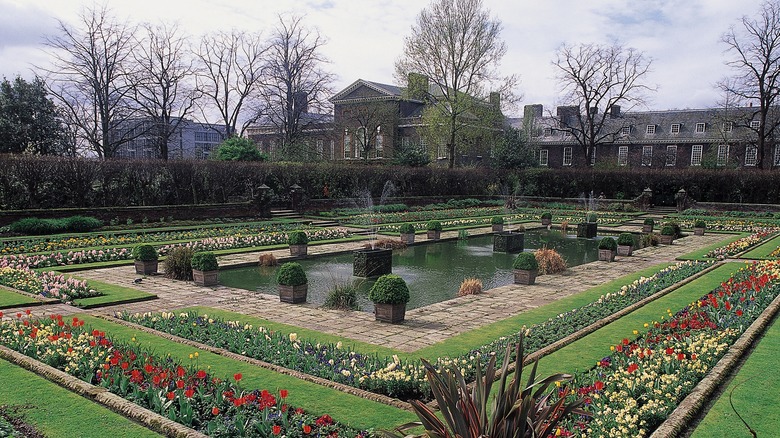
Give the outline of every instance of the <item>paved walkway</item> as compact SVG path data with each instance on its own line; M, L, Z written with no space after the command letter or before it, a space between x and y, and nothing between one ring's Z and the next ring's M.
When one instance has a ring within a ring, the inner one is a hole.
M461 297L424 307L407 311L405 323L396 325L376 322L371 313L324 310L311 304L293 305L279 302L277 296L220 286L211 288L198 287L189 282L172 280L159 276L145 278L139 285L132 282L137 276L132 265L79 272L78 276L136 288L157 294L160 299L97 309L93 313L111 313L124 310L135 312L171 311L197 305L224 309L345 337L410 352L447 339L453 336L506 318L580 292L623 275L662 263L671 263L677 257L725 239L726 235L708 234L701 237L691 236L676 240L673 245L650 247L635 251L633 257L617 257L614 263L595 262L570 268L564 274L539 276L534 286L526 286L513 284L492 289L480 295ZM362 246L365 242L348 242L334 244L310 245L309 254L351 251ZM255 264L260 253L247 253L220 257L220 265ZM68 314L84 312L84 310L62 304L35 307L34 313L55 313ZM269 251L279 259L289 258L289 250ZM442 233L443 238L454 238L457 232ZM489 229L469 230L472 235ZM425 241L425 235L417 235L418 241ZM6 314L13 314L16 309L7 309Z

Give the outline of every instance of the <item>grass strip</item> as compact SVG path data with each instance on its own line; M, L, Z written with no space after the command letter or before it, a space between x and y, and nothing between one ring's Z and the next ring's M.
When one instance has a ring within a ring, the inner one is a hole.
M78 299L74 300L74 304L79 307L87 309L109 305L121 304L156 299L157 295L132 288L117 285L94 280L88 280L88 286L100 292L104 295L94 297Z
M546 375L554 373L584 371L589 369L601 359L611 353L610 348L621 339L626 338L633 339L633 331L643 332L645 323L651 323L668 317L667 309L674 312L689 304L720 285L744 264L740 263L728 263L714 269L706 275L683 286L606 326L543 358L539 362L539 375Z
M106 408L5 360L0 358L0 379L3 383L0 387L0 405L29 406L31 408L22 410L24 420L33 425L43 434L51 438L96 437L107 436L114 438L126 437L131 438L158 437L162 436Z
M225 378L231 378L236 373L243 373L243 387L274 390L279 389L288 389L290 394L289 399L291 404L318 415L328 414L338 421L356 428L378 428L391 429L401 424L416 420L416 416L410 412L395 408L298 379L294 377L281 374L243 362L207 352L199 352L199 357L192 363L189 356L195 352L192 347L164 339L158 336L143 332L95 317L78 315L94 328L106 332L109 337L125 342L136 342L157 352L166 354L185 364L193 363L202 368L210 367L210 371Z
M780 381L766 372L776 368L777 360L777 353L780 349L780 319L775 319L755 348L723 393L709 410L705 417L692 434L692 438L709 438L721 437L728 438L751 437L750 433L737 416L734 410L754 429L758 437L775 436L780 419L780 411L777 404L777 395L780 391Z
M0 309L24 306L34 306L42 304L39 300L27 295L15 292L4 287L0 287Z
M757 260L766 259L775 259L769 257L769 254L780 246L780 236L775 236L775 237L767 241L753 249L741 255L740 258L747 259L753 259Z
M688 261L691 260L707 260L711 258L706 257L706 254L715 249L725 246L738 240L742 238L750 235L750 233L740 233L736 235L733 235L727 239L722 240L714 244L705 247L687 254L681 256L676 259Z

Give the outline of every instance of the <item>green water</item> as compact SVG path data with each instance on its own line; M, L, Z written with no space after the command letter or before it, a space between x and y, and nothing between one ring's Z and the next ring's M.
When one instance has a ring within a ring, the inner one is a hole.
M512 263L517 255L493 252L492 235L471 237L464 241L447 241L413 246L393 252L393 273L401 276L408 284L412 296L407 308L416 308L447 300L455 297L462 281L466 278L478 278L482 280L484 290L513 283ZM329 291L337 284L354 283L359 287L359 303L364 311L373 311L373 305L367 297L374 280L352 277L353 254L343 254L300 260L309 281L307 302L319 305L323 303ZM563 236L560 232L543 230L525 232L525 251L545 246L556 250L566 259L568 266L574 266L598 260L598 239L579 239ZM247 267L220 271L219 282L226 286L277 295L274 267Z

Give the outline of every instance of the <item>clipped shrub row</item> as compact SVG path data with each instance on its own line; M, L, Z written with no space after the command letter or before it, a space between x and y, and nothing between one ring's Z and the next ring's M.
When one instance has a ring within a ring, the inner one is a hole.
M16 221L9 225L9 231L20 234L29 235L47 235L74 232L87 232L95 230L103 226L103 222L95 218L86 216L74 216L66 218L56 219L27 218Z

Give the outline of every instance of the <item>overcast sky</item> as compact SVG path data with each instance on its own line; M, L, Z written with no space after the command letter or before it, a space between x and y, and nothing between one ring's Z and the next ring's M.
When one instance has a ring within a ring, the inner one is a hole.
M719 38L744 15L756 16L761 0L484 0L485 6L504 23L502 37L509 48L500 68L505 74L517 74L521 80L517 91L523 96L520 104L541 103L547 109L558 103L558 87L551 62L558 47L563 43L607 43L615 39L644 52L653 59L652 73L648 77L649 82L659 86L647 109L656 110L713 107L721 96L713 85L730 71L723 63L729 56ZM181 28L195 37L207 32L231 28L259 31L272 27L278 13L305 14L305 23L318 29L329 41L322 51L331 61L330 70L337 75L336 90L340 90L359 78L393 84L394 61L402 54L403 39L426 1L415 0L107 0L107 4L115 16L134 22L178 22ZM32 65L44 65L47 61L42 48L43 36L57 34L57 20L75 24L80 10L95 4L90 0L0 0L0 75L10 79L18 75L33 77Z

